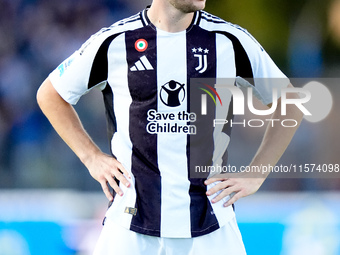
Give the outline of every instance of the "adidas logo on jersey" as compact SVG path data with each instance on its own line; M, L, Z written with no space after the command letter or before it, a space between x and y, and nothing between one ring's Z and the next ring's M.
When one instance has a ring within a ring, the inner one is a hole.
M150 70L154 70L154 69L149 61L146 56L143 56L134 64L135 65L130 68L131 71L141 71Z

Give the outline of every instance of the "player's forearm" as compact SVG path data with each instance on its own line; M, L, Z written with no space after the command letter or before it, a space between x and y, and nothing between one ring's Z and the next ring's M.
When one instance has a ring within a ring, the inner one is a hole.
M54 88L49 79L46 79L39 89L37 93L37 100L40 107L43 112L49 120L52 125L58 134L80 159L84 164L90 159L91 155L93 156L95 153L100 152L99 148L97 147L84 129L78 116L73 107L63 99L60 96Z
M301 111L294 105L287 105L287 114L283 116L281 114L281 103L279 102L277 109L272 116L272 119L280 120L280 122L284 119L291 119L296 120L297 124L295 127L285 127L281 125L276 125L275 124L273 128L271 122L268 126L265 133L261 144L250 165L251 166L259 166L263 165L268 166L275 166L285 151L292 139L301 122L303 115ZM268 171L263 177L267 177L269 173ZM297 95L293 95L293 97L297 97ZM279 121L276 122L279 123Z

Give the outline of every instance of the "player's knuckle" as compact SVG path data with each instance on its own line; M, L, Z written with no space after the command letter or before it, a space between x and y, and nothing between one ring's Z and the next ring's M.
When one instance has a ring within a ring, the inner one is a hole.
M109 189L107 185L102 185L102 189L104 192L105 193L109 191Z
M122 180L120 179L124 178L124 175L118 171L117 172L115 175L115 176L118 180Z
M109 182L110 186L113 188L118 187L117 182L113 179L112 178Z

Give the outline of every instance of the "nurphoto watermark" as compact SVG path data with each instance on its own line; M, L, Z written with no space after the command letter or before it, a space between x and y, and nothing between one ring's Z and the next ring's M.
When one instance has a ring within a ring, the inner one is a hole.
M190 80L190 90L189 115L194 116L192 120L188 120L187 125L195 131L188 139L190 158L190 178L208 178L214 176L218 176L226 178L242 176L255 178L265 176L270 172L270 178L340 178L339 162L300 162L304 160L294 158L291 162L274 165L249 166L250 161L236 165L230 164L229 151L234 149L231 145L233 129L241 130L246 136L259 136L259 130L286 128L295 128L299 125L299 121L291 117L289 113L292 109L299 112L304 116L304 120L313 123L325 120L333 108L333 96L329 89L334 84L334 80L324 79L315 80L309 79L244 79L240 78L226 79L205 79L199 78ZM245 155L250 144L244 144L244 150L238 146L239 154ZM202 147L205 151L202 155Z

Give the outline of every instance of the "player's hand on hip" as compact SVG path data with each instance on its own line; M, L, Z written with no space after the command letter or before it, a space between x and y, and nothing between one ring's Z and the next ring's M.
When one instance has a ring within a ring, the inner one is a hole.
M103 191L107 198L111 201L113 200L113 196L110 191L110 185L118 195L123 196L123 192L117 183L116 179L120 182L127 187L130 187L130 183L127 179L131 178L129 174L120 162L113 157L104 153L100 152L93 156L91 160L88 161L86 165L92 177L100 183Z
M211 203L217 203L226 196L230 195L230 199L224 204L225 207L229 206L235 203L239 199L253 194L259 189L263 182L264 182L265 178L250 178L245 177L243 178L211 178L206 180L205 183L207 186L211 184L216 182L216 185L207 190L207 196L214 196Z

